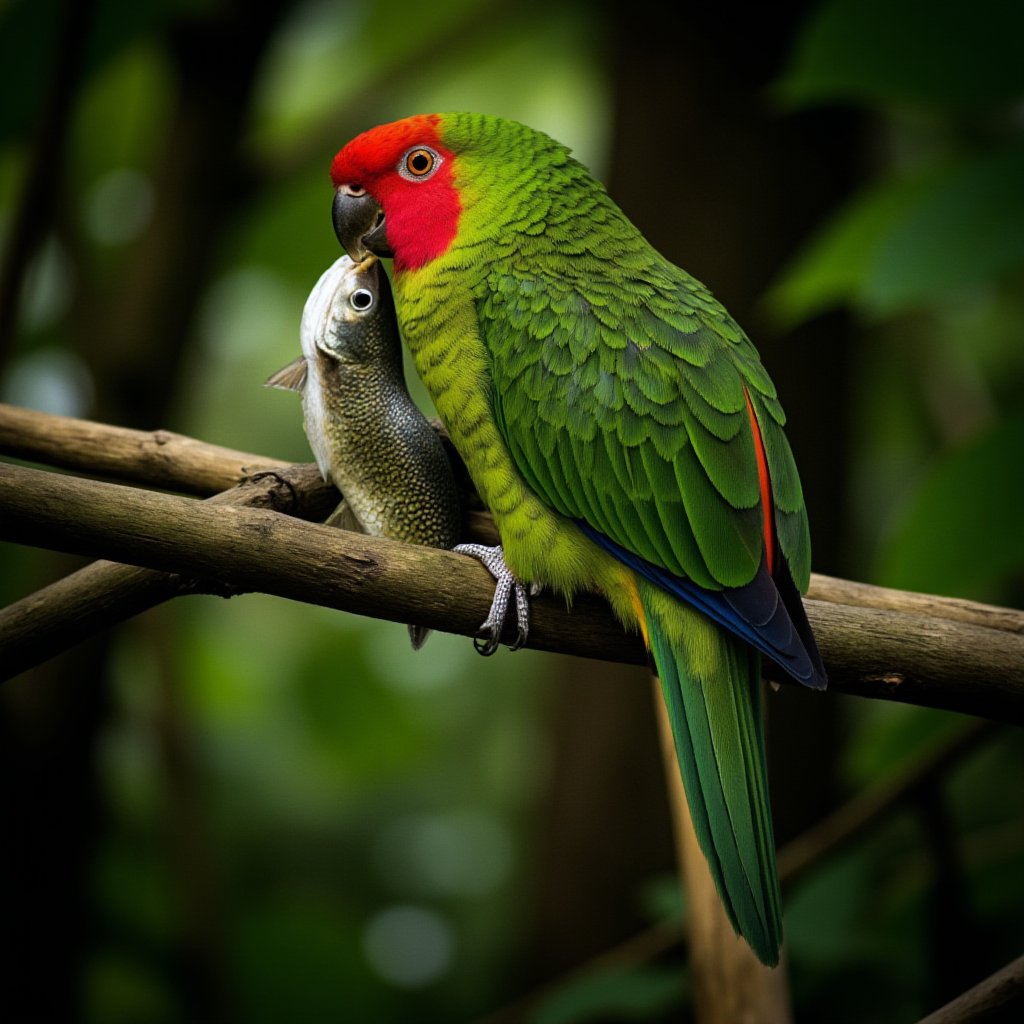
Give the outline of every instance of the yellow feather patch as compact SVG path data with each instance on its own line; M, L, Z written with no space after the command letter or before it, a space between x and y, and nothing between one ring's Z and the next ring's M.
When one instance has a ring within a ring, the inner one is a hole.
M635 574L629 570L625 575L626 588L628 592L646 648L649 652L650 645L645 613L637 584Z

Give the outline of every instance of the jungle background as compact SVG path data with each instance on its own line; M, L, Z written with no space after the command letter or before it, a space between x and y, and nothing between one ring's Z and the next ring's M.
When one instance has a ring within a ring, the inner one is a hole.
M296 397L262 389L264 378L297 355L299 315L310 286L339 253L330 222L329 160L342 143L368 126L415 112L468 108L519 119L568 143L660 250L708 284L755 340L783 398L811 517L815 570L857 580L1022 606L1024 575L1024 6L1006 1L825 0L819 2L654 4L280 0L9 0L0 4L0 396L15 404L145 429L161 427L276 458L310 460ZM445 1022L480 1018L543 988L525 1018L543 1022L686 1019L687 981L682 947L648 962L571 975L577 966L680 910L648 678L641 670L526 652L479 660L468 640L437 634L415 655L401 626L259 596L182 598L5 684L0 692L0 905L10 949L0 961L0 1019L121 1024L132 1022L331 1020ZM1000 967L1024 947L1024 744L1006 727L861 840L819 864L786 893L787 954L798 1021L912 1021ZM899 774L965 720L944 712L784 688L766 701L777 838L782 845L848 796ZM79 564L69 557L0 546L0 596L12 602Z

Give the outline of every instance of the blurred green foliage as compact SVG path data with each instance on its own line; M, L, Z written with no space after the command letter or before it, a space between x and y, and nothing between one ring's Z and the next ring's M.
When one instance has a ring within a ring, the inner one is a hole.
M870 113L867 182L815 233L764 299L779 323L793 325L829 309L846 308L862 323L863 341L856 354L855 450L849 452L857 536L851 540L863 559L865 579L902 588L1020 605L1024 594L1024 555L1018 526L1024 494L1024 300L1024 137L1019 116L1024 93L1024 13L1019 5L992 0L973 5L830 1L809 17L776 93L788 110L852 104ZM787 924L794 969L794 997L810 1019L831 1019L840 1003L846 1020L874 1019L881 1004L894 1020L918 1017L923 1008L907 995L906 977L926 975L931 950L916 937L911 922L930 921L928 867L920 861L921 837L906 816L802 886L788 908ZM950 830L962 837L975 914L995 897L1017 907L1023 897L1019 786L1007 808L1000 780L1022 777L1020 744L994 748L959 772L945 791ZM893 773L950 726L946 715L862 704L851 713L845 759L849 783L856 789ZM989 918L984 935L963 941L997 942L1016 931L1007 919ZM1011 836L1006 858L991 853Z
M945 1L924 4L917 0L827 0L811 12L796 42L790 66L779 88L779 95L795 105L832 101L848 101L885 107L894 103L917 103L954 109L981 108L1018 101L1024 89L1024 69L1020 61L1020 42L1024 28L1024 14L1018 5L1000 0L985 0L969 6Z
M90 922L83 957L79 1019L97 1024L187 1021L205 997L239 1020L459 1021L518 997L514 972L529 925L541 814L558 742L549 708L557 663L530 652L481 663L465 640L435 634L419 656L409 651L403 627L250 595L239 599L189 598L118 630L113 650L111 707L97 745L103 810L89 881ZM778 123L806 111L856 107L865 118L864 186L818 227L763 299L781 332L836 308L852 313L859 327L851 378L854 447L834 454L846 466L853 509L848 546L864 580L1020 605L1024 586L1024 405L1024 61L1021 5L829 0L809 7L774 93ZM615 127L605 9L582 4L308 2L288 4L260 64L242 137L246 186L217 247L179 370L169 380L168 426L212 442L293 460L309 459L296 400L260 387L266 376L298 354L297 325L306 293L337 252L328 216L327 164L335 148L367 124L422 110L473 108L517 118L559 137L603 176ZM225 5L189 0L140 3L96 2L50 231L25 281L17 346L1 380L4 401L87 416L101 387L74 335L86 300L117 292L159 205L163 146L182 91L173 57L174 25L211 18ZM798 1019L904 1021L927 1010L930 843L912 809L812 875L787 898L787 926ZM1021 744L1007 737L970 761L943 789L979 933L966 938L992 970L1020 944L1024 896L1024 795ZM0 9L0 229L12 222L56 49L57 0L12 0ZM678 1019L686 978L660 964L568 981L535 1010L536 1022ZM844 700L840 779L851 793L898 770L950 726L950 715ZM27 593L52 571L46 560L6 547L0 589L8 601ZM196 995L196 956L228 992ZM650 96L651 115L670 128L673 97ZM675 907L673 881L653 902L652 919ZM802 426L827 439L829 423Z
M846 306L864 319L870 340L859 357L862 392L874 398L861 404L858 503L866 557L877 566L875 579L896 586L1013 602L1020 597L1024 563L1011 521L1022 485L1020 431L998 420L1021 413L1024 378L1024 143L1018 114L1024 93L1024 13L1019 5L990 0L975 5L833 1L820 5L797 41L790 69L776 88L788 107L805 108L828 103L862 104L872 111L874 140L869 181L818 232L770 292L765 303L788 325L835 306ZM880 481L889 497L888 508L877 509Z

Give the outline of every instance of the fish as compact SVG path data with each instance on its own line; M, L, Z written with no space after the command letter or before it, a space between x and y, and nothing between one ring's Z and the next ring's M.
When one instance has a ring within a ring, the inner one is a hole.
M265 386L297 392L302 396L304 430L323 478L332 481L345 499L327 523L414 544L450 549L458 543L462 526L460 501L451 464L440 437L409 394L403 370L401 342L389 280L378 257L369 254L357 263L344 254L321 275L304 305L300 330L302 356L267 378ZM408 626L413 648L420 649L429 634L429 628Z

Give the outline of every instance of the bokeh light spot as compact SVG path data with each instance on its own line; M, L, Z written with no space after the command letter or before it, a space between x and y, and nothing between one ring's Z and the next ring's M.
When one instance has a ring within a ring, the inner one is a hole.
M141 234L151 219L154 205L154 191L149 178L140 172L130 168L121 168L104 175L92 187L85 197L84 218L86 227L96 241L107 245L121 245L133 240Z
M417 988L426 986L444 977L451 965L455 944L451 927L440 915L429 909L408 905L396 905L377 913L368 923L364 933L363 944L368 961L380 976L394 985L405 988Z

